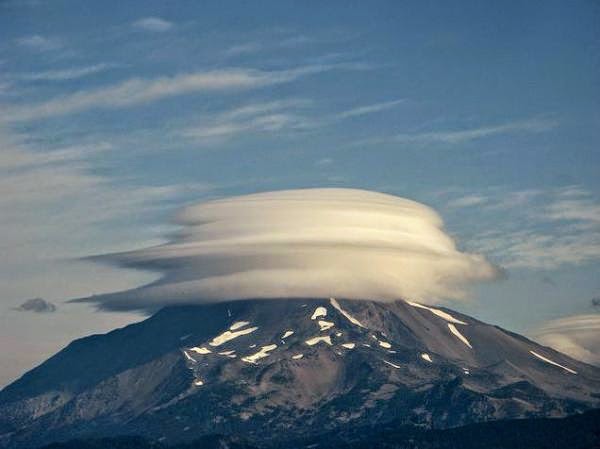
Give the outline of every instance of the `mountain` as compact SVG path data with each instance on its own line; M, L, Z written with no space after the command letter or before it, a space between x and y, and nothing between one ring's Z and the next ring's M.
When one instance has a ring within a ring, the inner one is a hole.
M241 436L251 446L281 445L317 434L335 434L338 438L351 437L357 429L410 426L426 429L444 429L476 423L512 418L561 417L600 407L600 369L586 364L512 333L451 310L404 301L389 303L327 299L255 300L165 308L146 320L103 335L95 335L77 340L0 392L0 447L12 448L41 446L56 441L134 434L162 444L174 444L212 435Z

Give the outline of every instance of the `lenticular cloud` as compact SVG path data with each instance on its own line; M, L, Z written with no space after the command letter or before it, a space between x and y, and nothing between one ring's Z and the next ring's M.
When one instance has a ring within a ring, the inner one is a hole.
M127 291L87 298L108 309L153 309L167 305L208 302L233 299L331 297L388 301L403 298L426 302L462 298L467 283L494 278L498 271L481 256L460 252L451 238L444 232L442 220L432 209L415 201L380 193L351 189L306 189L260 193L205 202L185 208L175 220L182 227L169 244L101 257L123 266L162 272L162 278L151 284Z

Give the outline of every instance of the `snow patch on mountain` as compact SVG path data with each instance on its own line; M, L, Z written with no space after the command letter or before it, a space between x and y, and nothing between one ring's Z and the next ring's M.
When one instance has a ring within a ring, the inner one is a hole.
M397 369L398 369L402 368L400 366L388 361L384 359L383 361L384 363Z
M362 323L347 312L344 310L335 298L330 298L330 304L352 323L360 327L365 328L365 327Z
M272 344L270 345L262 346L260 350L257 352L251 355L242 358L243 361L249 363L256 364L257 360L264 358L268 356L270 352L277 348L277 344Z
M187 353L188 352L184 350L183 353L188 360L194 363L198 362L197 361Z
M331 322L322 320L319 320L318 323L319 326L321 331L325 331L333 327L335 323Z
M461 333L458 330L454 324L450 323L448 323L448 327L452 333L453 334L458 338L467 346L472 349L472 346L467 338Z
M539 359L540 359L545 362L556 366L561 368L566 371L573 374L577 374L577 372L558 363L553 361L550 359L537 353L537 352L530 350L530 353Z
M228 330L218 336L213 338L209 343L210 346L219 346L227 342L243 335L246 335L255 331L259 328L257 327L253 327L244 329L237 331L233 331Z
M405 301L410 305L414 307L428 310L437 316L451 323L458 324L467 325L467 323L463 321L457 319L448 313L438 309L427 306L411 301Z
M324 307L320 306L316 308L311 317L311 320L314 320L320 317L325 317L327 314L327 309Z
M246 321L239 321L232 324L229 329L232 331L233 331L246 326L250 324L250 322Z
M205 347L193 347L189 349L189 350L198 354L208 354L213 352L209 349Z
M316 336L305 341L306 345L313 346L320 342L324 342L331 346L332 344L331 337L329 336Z

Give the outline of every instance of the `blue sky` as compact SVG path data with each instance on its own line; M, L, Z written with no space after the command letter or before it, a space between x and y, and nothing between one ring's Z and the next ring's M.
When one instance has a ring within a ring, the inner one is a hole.
M73 338L125 324L139 315L98 313L85 306L62 305L64 299L125 288L152 279L153 275L93 265L76 258L161 241L170 230L169 217L184 204L204 199L276 189L322 186L366 188L411 198L436 208L461 248L480 252L505 269L507 279L476 287L472 302L453 305L466 312L516 331L531 334L550 319L596 313L591 300L600 295L598 273L600 254L600 151L599 6L594 2L276 2L97 2L8 0L0 4L0 335L7 348L19 347L0 376L0 384L20 374ZM39 296L60 305L53 314L22 313L13 309L24 301Z

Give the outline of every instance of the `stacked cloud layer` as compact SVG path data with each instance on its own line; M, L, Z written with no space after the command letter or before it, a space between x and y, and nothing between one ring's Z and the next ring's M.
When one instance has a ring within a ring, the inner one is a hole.
M135 289L86 299L108 309L154 309L168 305L252 298L338 297L352 299L369 299L387 301L406 298L427 302L464 297L464 286L471 282L492 279L498 275L497 269L480 256L461 252L443 229L443 222L431 208L417 202L390 195L355 189L304 189L261 193L210 201L189 207L180 213L176 221L182 228L169 243L155 247L100 257L122 266L162 272L162 276L157 282Z

